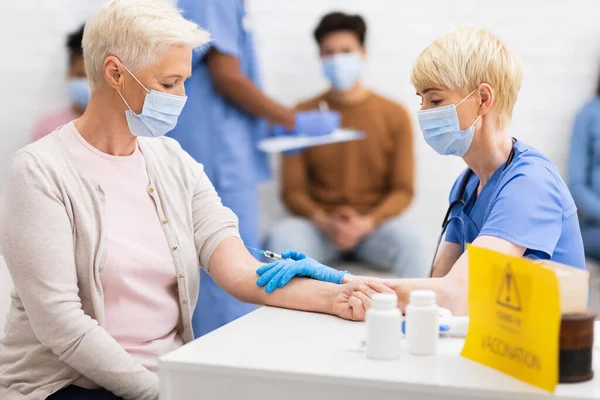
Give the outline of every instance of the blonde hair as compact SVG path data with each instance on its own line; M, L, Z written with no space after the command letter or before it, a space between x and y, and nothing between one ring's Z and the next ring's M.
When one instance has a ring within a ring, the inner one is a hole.
M87 75L92 87L97 87L102 81L104 60L109 56L115 56L134 73L157 61L164 51L171 46L180 45L188 46L193 49L206 44L210 39L210 35L194 23L183 18L181 12L163 0L109 0L92 16L85 26L83 40L83 51Z
M466 27L462 27L448 33L439 38L426 48L418 57L412 69L411 76L411 82L418 92L429 87L443 86L452 89L461 89L465 95L473 91L482 83L486 83L491 86L495 96L494 110L498 116L499 127L504 127L510 122L522 81L522 70L520 61L512 51L501 41L486 30Z

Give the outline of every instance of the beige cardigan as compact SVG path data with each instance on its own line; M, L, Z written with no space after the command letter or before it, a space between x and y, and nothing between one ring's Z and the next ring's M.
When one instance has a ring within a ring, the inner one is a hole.
M153 400L158 398L158 377L138 363L102 328L104 321L103 293L100 279L106 258L104 212L104 192L100 186L81 175L72 162L66 148L56 134L52 134L18 151L11 162L7 191L7 212L3 244L4 255L15 286L4 339L0 343L0 400L42 399L84 376L125 399ZM200 165L184 152L175 140L167 138L139 138L138 142L145 159L150 180L148 192L155 201L165 234L171 247L177 275L181 315L180 331L185 342L192 341L191 316L197 300L199 284L199 265L206 267L213 252L224 239L234 236L239 237L237 217L221 201Z

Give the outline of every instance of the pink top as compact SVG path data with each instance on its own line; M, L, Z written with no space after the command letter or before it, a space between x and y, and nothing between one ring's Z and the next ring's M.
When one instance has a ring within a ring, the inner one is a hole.
M180 312L177 294L177 280L173 258L152 197L148 193L149 179L144 158L138 147L131 156L112 156L101 152L86 142L71 122L58 133L67 146L81 174L100 186L105 195L105 218L107 229L107 259L101 278L104 295L105 317L105 329L126 351L152 372L158 372L158 357L182 345L183 341L177 330L180 320ZM93 388L87 380L76 382L80 386Z
M71 107L69 107L52 114L44 116L38 121L34 129L32 137L32 142L33 142L49 134L61 126L66 124L78 118L78 116Z

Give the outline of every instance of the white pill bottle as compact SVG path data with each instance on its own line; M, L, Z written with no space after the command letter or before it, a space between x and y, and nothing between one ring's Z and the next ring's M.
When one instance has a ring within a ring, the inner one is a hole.
M435 293L428 290L418 290L410 292L409 303L406 307L406 322L405 331L407 350L409 353L417 355L432 355L437 353L439 337L439 316Z
M395 293L382 293L373 295L371 308L367 311L366 318L366 326L367 330L366 339L366 354L368 358L379 360L393 360L399 358L401 350L402 328L402 315L398 307L398 300Z

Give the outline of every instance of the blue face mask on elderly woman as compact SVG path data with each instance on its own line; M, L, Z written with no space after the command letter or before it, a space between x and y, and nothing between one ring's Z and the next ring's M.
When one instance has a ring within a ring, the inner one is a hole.
M146 92L142 113L138 114L133 111L119 90L118 92L126 105L130 109L125 111L129 129L134 136L143 137L160 137L164 135L175 128L179 116L187 100L187 96L180 96L162 92L146 88L128 68L124 66L127 71Z
M418 112L418 121L426 142L437 152L442 155L464 156L470 147L473 139L475 127L474 126L481 116L478 116L472 124L465 130L460 130L460 123L456 108L474 93L476 89L455 105L452 104L440 107L424 110Z

